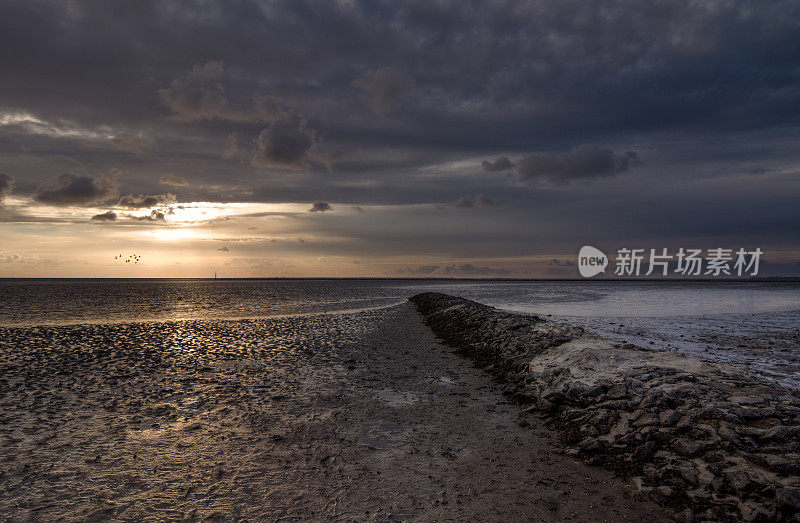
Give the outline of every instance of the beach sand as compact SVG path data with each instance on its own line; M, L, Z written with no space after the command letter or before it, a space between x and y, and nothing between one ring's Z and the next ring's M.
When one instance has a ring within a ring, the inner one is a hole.
M589 466L564 455L555 434L503 397L488 375L438 342L412 306L408 303L388 309L345 315L325 315L266 320L204 321L0 329L0 460L0 517L11 519L218 519L497 520L655 521L665 519L667 512L650 502L625 498L625 482L603 468Z

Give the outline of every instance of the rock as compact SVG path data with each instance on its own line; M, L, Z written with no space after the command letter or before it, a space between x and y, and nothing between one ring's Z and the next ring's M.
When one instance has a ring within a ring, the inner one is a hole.
M709 492L704 489L693 489L685 492L688 499L696 506L701 506L708 502L711 496Z
M782 510L794 513L800 512L800 489L793 487L785 487L777 492L776 498Z
M764 506L753 501L748 501L739 503L739 509L742 520L747 522L762 521L769 521L774 519L774 510L771 510Z
M584 397L591 399L596 397L603 393L607 390L604 384L600 384L589 388L583 392Z
M742 405L754 405L763 403L767 400L762 396L729 396L728 401Z
M646 486L642 477L634 476L630 480L626 486L625 493L628 497L639 499L647 498L653 491L652 487Z
M634 423L633 421L633 426L638 427L642 427L650 425L659 425L659 420L655 414L650 412L642 411L638 411L642 413Z
M586 453L590 453L597 452L602 450L602 444L597 439L593 438L587 438L578 445L582 452Z
M681 413L675 410L667 410L659 413L659 422L662 427L672 427L681 419L682 415Z
M758 439L764 442L783 442L792 437L793 433L792 428L782 425L776 425L761 435Z
M698 477L698 472L694 465L690 462L686 461L682 461L678 463L677 469L681 478L690 485L695 486L699 484Z
M720 437L724 440L728 441L735 445L741 445L741 440L736 432L731 428L725 424L721 424L717 432Z
M761 465L774 472L786 475L796 474L800 466L796 460L792 461L784 457L772 454L757 454L752 457L752 461Z
M674 516L679 521L714 520L728 521L774 519L800 521L800 394L772 385L712 363L702 363L704 370L688 372L689 367L670 359L650 356L658 353L626 343L614 343L558 323L502 312L464 299L433 293L427 293L411 298L436 334L505 385L508 394L533 401L529 409L544 413L570 442L581 441L565 453L596 463L618 463L624 470L639 471L654 488L637 475L625 489L632 496L666 500L685 509Z
M696 519L694 512L689 508L673 515L673 519L677 522L682 523L695 523Z
M670 486L662 485L663 486L659 486L655 489L659 496L663 497L664 498L671 498L674 492L672 488Z
M739 407L731 409L731 413L743 419L760 419L772 416L775 414L775 409L771 407L765 407L761 408L753 407Z
M751 484L751 482L747 474L739 469L732 469L734 470L729 470L724 473L725 482L734 492L739 493L745 492Z
M701 449L700 445L694 441L690 440L686 438L678 438L673 444L673 448L676 453L685 457L693 457L699 454Z
M650 441L638 447L634 453L634 459L641 462L649 460L654 454L657 448L656 443L652 441Z

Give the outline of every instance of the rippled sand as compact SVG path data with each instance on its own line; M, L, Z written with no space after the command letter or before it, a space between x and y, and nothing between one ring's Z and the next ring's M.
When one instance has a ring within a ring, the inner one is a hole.
M622 499L622 483L607 472L578 464L559 454L553 437L533 419L533 429L516 406L506 404L488 377L438 344L408 304L388 309L345 315L326 315L264 320L179 322L0 329L0 516L16 519L299 519L336 517L346 519L558 519L569 517L614 520L661 516L659 508Z
M295 448L282 442L325 416L326 390L319 384L346 375L335 349L357 338L375 318L376 313L350 316L317 316L265 321L155 323L7 329L0 331L2 458L3 462L1 514L22 516L129 517L156 509L164 517L187 517L196 512L206 515L244 515L257 513L265 491L288 488L280 482L285 464L293 462Z

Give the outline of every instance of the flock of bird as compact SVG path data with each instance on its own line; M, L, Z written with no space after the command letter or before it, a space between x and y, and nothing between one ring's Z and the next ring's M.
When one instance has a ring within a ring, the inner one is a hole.
M119 260L120 261L124 260L125 263L129 263L132 261L136 264L137 262L138 264L142 257L135 254L129 255L126 260L121 253L120 255L114 257L115 260Z

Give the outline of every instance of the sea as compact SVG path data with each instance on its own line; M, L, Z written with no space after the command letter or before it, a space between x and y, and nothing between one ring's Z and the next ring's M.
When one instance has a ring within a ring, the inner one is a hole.
M547 319L574 324L613 339L662 350L681 352L714 361L731 362L779 384L800 389L800 282L579 281L532 281L353 279L243 279L239 280L165 279L0 279L0 327L24 328L28 327L200 320L224 320L352 313L396 306L417 293L432 291L457 295L509 311L542 316Z

